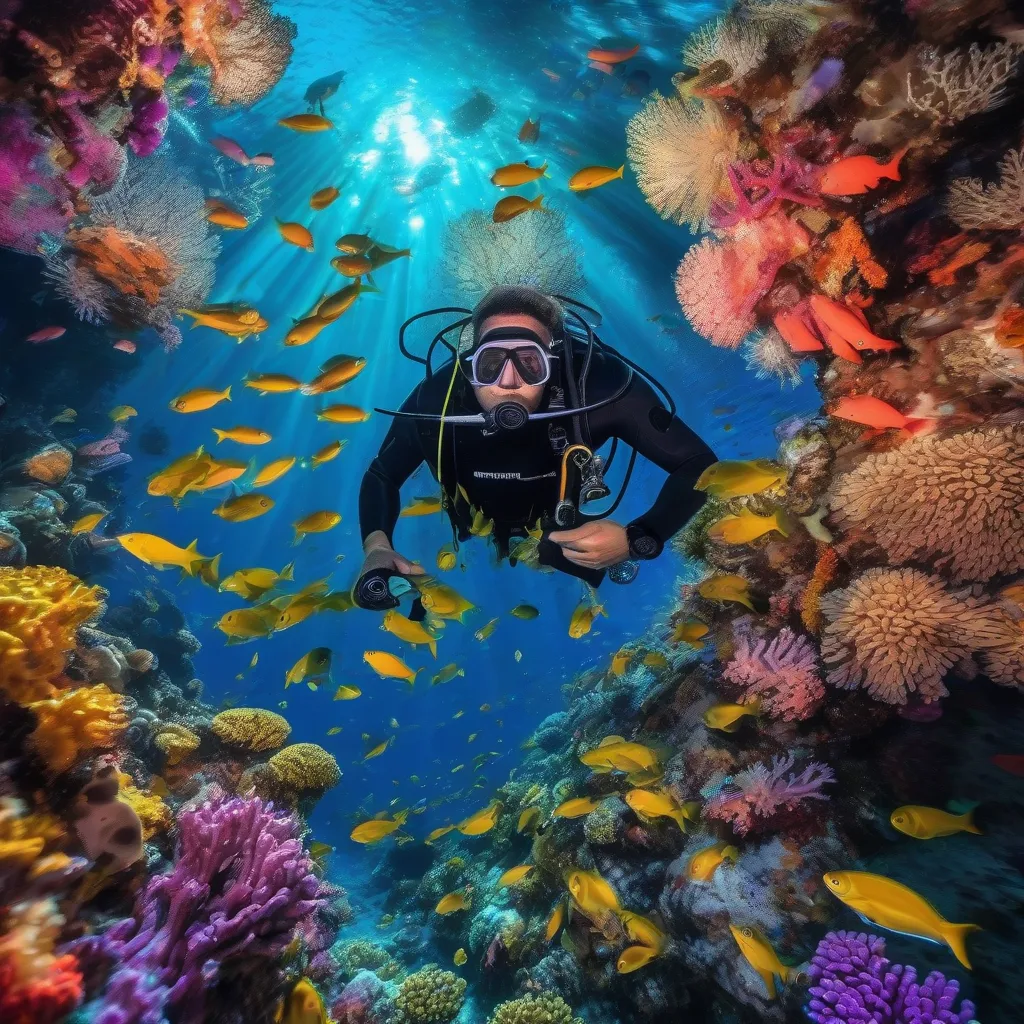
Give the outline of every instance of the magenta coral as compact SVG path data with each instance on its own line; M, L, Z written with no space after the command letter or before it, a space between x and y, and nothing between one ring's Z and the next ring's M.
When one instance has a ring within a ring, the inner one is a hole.
M775 213L785 200L808 206L821 206L821 198L814 192L815 168L793 156L782 156L778 158L735 163L729 167L727 173L734 195L733 205L718 201L711 206L710 221L715 228L731 227L743 222L761 218Z
M723 678L744 691L744 700L760 699L763 709L772 717L790 721L802 720L811 717L823 701L825 692L815 647L807 638L796 634L786 627L773 637L754 635L749 615L734 622L734 655L723 670Z

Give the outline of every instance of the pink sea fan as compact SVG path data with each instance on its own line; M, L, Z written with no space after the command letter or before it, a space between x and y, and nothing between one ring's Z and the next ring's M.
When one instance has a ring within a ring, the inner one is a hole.
M816 649L807 637L797 635L786 626L774 638L753 633L751 620L748 616L734 622L734 656L723 669L723 676L729 682L743 690L745 699L760 698L763 708L770 716L787 721L805 720L815 713L825 696Z
M729 785L707 802L703 812L705 817L728 822L740 836L770 827L773 819L785 811L797 811L805 800L829 800L828 796L820 791L822 786L835 781L834 773L828 765L815 761L810 762L798 775L791 772L796 757L791 753L784 756L774 755L770 766L762 762L737 774Z
M809 236L804 229L781 213L738 225L724 242L706 238L689 250L678 267L675 280L676 294L685 315L697 332L719 347L736 348L755 327L754 307L771 287L780 268L791 260L807 251Z

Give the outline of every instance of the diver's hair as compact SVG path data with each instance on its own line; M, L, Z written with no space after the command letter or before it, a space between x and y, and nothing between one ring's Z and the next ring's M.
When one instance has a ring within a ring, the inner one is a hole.
M477 304L472 313L473 345L478 343L482 324L489 317L502 314L520 314L532 317L545 326L553 339L560 333L564 312L561 305L553 298L534 288L520 285L500 285L490 289Z

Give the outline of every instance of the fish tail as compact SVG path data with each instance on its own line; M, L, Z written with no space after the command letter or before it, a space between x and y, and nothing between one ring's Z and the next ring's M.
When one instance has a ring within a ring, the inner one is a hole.
M301 543L304 536L304 532L295 527L295 536L292 543L292 546L296 546Z
M231 384L224 390L223 395L224 399L230 401L231 399Z
M984 835L984 832L978 827L974 821L974 815L976 808L973 808L960 816L960 821L965 831L977 835Z
M623 163L617 170L613 178L623 179L624 167L625 166Z
M966 946L966 936L972 932L982 930L979 926L971 923L961 924L945 922L941 932L942 937L958 960L966 969L973 970L972 966L968 958Z
M436 641L431 641L427 646L431 652L432 656L436 659L437 655L437 646Z
M214 433L217 437L217 444L221 443L225 438L226 432L220 429L216 428L212 428Z
M531 208L539 210L544 208L542 204L543 195L539 195L534 200L529 202L528 204Z
M683 833L687 833L686 820L683 814L682 810L678 810L671 814L672 819L676 822Z
M905 146L896 153L890 162L885 165L882 169L883 176L895 181L901 180L899 169L899 165L903 158L909 150L910 146Z
M294 562L290 562L280 571L279 578L282 580L292 581L294 578Z

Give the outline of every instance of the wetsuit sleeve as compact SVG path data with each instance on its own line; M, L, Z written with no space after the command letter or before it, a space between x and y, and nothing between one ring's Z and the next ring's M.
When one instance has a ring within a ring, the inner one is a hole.
M677 416L671 416L650 385L635 375L631 385L624 397L613 404L610 432L634 448L640 454L667 472L668 476L653 506L633 521L652 532L665 544L704 504L705 494L692 489L701 472L718 460L709 446Z

